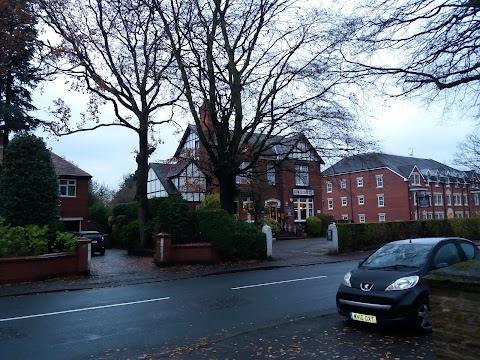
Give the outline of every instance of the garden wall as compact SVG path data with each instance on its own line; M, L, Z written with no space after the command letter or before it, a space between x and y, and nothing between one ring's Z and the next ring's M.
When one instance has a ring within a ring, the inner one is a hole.
M28 256L0 258L0 284L6 284L42 280L54 277L71 275L90 274L90 239L79 239L76 253L58 253L35 256Z

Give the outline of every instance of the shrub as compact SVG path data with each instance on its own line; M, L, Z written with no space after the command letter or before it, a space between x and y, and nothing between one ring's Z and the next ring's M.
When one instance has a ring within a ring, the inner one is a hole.
M29 225L25 227L15 226L11 226L0 220L0 256L17 256L40 255L48 252L48 241L47 236L48 230L48 226L41 227L34 225Z
M216 210L198 209L193 214L193 220L198 238L210 242L219 251L220 255L223 259L261 259L266 257L266 243L265 236L256 226L237 219L223 210Z
M272 218L266 218L263 223L271 227L273 235L274 234L276 234L280 232L281 228L280 223L276 220Z
M187 201L180 196L175 195L164 198L164 200L158 204L156 222L158 226L158 231L170 233L174 242L179 243L188 242L192 235L191 216Z
M134 220L123 226L121 230L122 232L122 243L126 245L128 252L131 253L140 247L139 228L139 224L138 220Z
M220 194L218 193L214 193L216 194L210 194L205 196L205 198L201 203L198 208L201 209L221 210Z
M318 237L322 236L322 222L318 217L314 216L311 216L306 219L305 227L305 231L309 237Z
M55 235L55 239L52 246L52 252L75 252L76 250L78 239L77 237L71 234L63 232L57 231Z
M335 221L333 216L329 214L320 214L316 215L321 221L321 232L322 236L326 236L326 233L328 226L329 225L333 223Z
M131 219L136 219L138 216L138 205L135 201L130 203L123 203L115 206L112 210L112 214L114 217L121 216L126 216L130 218Z

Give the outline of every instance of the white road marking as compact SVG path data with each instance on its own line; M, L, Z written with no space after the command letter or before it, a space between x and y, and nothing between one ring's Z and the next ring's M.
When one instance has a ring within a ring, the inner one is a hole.
M301 281L316 279L325 278L328 276L316 276L314 277L302 278L289 280L279 281L274 282L257 284L244 286L237 287L233 287L230 289L235 290L249 288L265 286L280 284L285 283Z
M25 319L49 316L61 314L71 313L84 311L100 309L114 307L131 305L152 302L166 300L170 299L170 297L164 297L162 298L157 298L145 300L114 304L98 306L85 308L74 309L54 312L39 314L30 315L8 318L0 319L0 322L4 322L9 321Z

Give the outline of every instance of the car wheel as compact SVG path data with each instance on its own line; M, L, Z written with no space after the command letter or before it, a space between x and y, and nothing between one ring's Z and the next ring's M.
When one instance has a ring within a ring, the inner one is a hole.
M416 324L419 330L423 332L431 332L432 330L431 310L429 304L428 299L423 299L419 304L417 308L416 317Z

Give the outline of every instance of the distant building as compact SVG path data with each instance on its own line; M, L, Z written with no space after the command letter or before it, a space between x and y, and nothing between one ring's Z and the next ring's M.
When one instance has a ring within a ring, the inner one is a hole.
M260 158L256 166L249 174L237 177L238 198L235 205L237 216L247 221L254 221L254 216L252 210L255 206L261 208L262 213L256 215L274 219L292 228L295 224L303 224L309 216L321 213L321 166L324 162L305 136L300 134L283 138L273 137L269 140L273 145ZM149 170L147 192L149 198L167 196L171 194L180 194L194 207L202 201L206 193L218 192L218 188L214 177L210 175L203 169L208 168L208 158L202 149L198 136L196 125L188 125L173 157L179 160L174 164L166 164L152 163ZM200 114L207 121L201 121L208 126L209 122L204 112ZM247 157L244 165L248 164ZM253 197L252 192L257 193Z
M367 153L344 158L322 172L323 204L323 213L332 214L336 220L347 220L355 222L371 222L400 221L422 219L434 219L470 217L480 212L479 191L479 178L476 173L461 171L440 163L434 160L400 156L378 153Z

